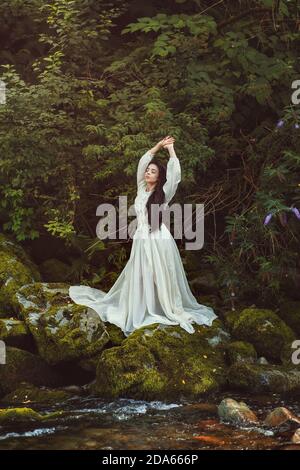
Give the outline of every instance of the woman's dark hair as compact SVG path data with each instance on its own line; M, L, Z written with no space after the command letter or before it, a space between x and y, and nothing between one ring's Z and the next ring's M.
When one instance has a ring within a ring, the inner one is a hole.
M162 217L162 212L159 212L159 224L157 224L157 218L156 216L152 222L151 217L151 208L152 204L163 204L165 201L165 194L163 190L163 186L166 181L166 169L157 159L153 158L149 164L153 164L157 165L159 172L158 179L156 183L155 189L149 197L146 205L148 213L148 222L151 228L151 233L158 229L161 229ZM164 210L164 208L162 205L161 209Z

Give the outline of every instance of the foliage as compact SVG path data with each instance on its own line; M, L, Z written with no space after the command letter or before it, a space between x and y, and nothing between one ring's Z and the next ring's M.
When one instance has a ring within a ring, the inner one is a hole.
M178 201L205 203L206 225L205 253L200 257L214 266L223 297L231 305L233 293L239 299L256 297L267 303L279 294L282 279L289 275L292 269L298 269L299 221L290 215L286 224L282 214L292 206L299 207L299 135L300 107L291 102L292 82L299 77L299 7L293 1L249 0L244 2L185 0L167 0L163 5L155 0L146 3L96 0L51 0L47 2L14 0L1 2L1 26L9 28L10 34L1 36L1 78L7 85L7 103L0 106L0 130L1 158L0 162L1 202L0 219L4 231L13 233L18 241L32 240L46 233L61 239L70 247L84 246L81 269L74 261L77 270L97 284L105 279L112 282L126 261L130 247L128 241L102 241L96 238L96 207L102 202L118 204L118 195L128 195L130 206L135 198L135 175L138 159L151 146L166 134L175 135L177 153L182 163L182 180L178 192ZM96 253L102 261L101 270L90 266ZM268 226L263 225L265 214L278 211ZM166 161L166 153L160 155ZM276 125L281 120L285 125Z

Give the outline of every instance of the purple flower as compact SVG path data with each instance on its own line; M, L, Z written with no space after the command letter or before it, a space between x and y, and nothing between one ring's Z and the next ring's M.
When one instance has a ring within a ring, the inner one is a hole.
M284 124L284 120L279 120L277 123L276 127L278 127L278 128L283 126Z
M300 214L299 210L295 207L290 209L292 210L292 211L299 220L300 220Z
M265 217L264 224L265 225L267 225L270 221L272 217L272 213L270 213Z
M297 129L299 129L299 124L297 123L293 126Z

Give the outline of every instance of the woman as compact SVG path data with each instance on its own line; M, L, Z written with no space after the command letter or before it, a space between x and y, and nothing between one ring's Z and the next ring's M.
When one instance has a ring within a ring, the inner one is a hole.
M210 326L217 316L212 308L198 304L189 287L177 245L169 230L159 216L159 221L153 220L151 209L152 204L162 204L163 209L173 198L181 178L181 166L174 149L174 137L167 136L144 154L139 161L137 172L137 195L135 199L135 209L137 217L137 228L134 234L130 258L115 283L107 293L98 289L87 286L70 286L69 291L69 297L77 304L88 306L97 312L103 321L112 323L120 327L127 336L136 329L154 323L162 323L168 325L179 325L189 333L194 333L193 322ZM169 159L166 170L160 163L153 158L156 152L162 148L167 148L169 152Z

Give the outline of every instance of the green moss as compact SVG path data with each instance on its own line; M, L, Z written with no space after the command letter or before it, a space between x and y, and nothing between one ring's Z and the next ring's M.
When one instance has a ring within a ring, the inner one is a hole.
M242 312L237 310L233 311L230 310L230 311L225 312L224 319L226 327L231 331L232 331L235 323L239 318L241 313Z
M290 393L300 395L300 372L294 368L288 368L283 366L259 365L248 364L239 362L232 365L229 370L227 375L228 387L243 390L250 391L254 393L262 393L266 392L275 393Z
M245 362L252 363L257 360L257 354L252 344L242 341L236 341L231 343L227 347L227 357L230 364L237 362Z
M104 322L105 331L107 332L108 342L104 345L103 349L107 349L113 347L121 345L126 338L122 330L117 326L108 322ZM86 371L96 373L97 365L100 359L102 353L102 349L99 353L98 351L94 356L82 358L79 362L79 366Z
M60 403L65 401L74 395L64 390L56 389L51 389L44 387L40 388L25 382L20 384L17 389L3 397L2 402L7 404L20 403L26 403L30 402L37 403Z
M16 389L20 382L28 382L38 386L43 385L54 387L64 385L64 378L50 367L43 359L38 356L27 351L11 347L6 347L6 363L0 366L0 397Z
M109 346L118 346L122 344L122 343L126 338L126 337L121 329L117 326L111 323L107 322L105 322L105 327L108 333L109 337Z
M109 334L98 314L92 310L84 306L78 305L70 301L68 294L68 285L60 283L35 283L27 285L20 289L16 294L19 304L20 313L32 335L36 343L40 356L44 358L48 363L53 365L62 362L91 357L101 352L104 347L109 341Z
M217 390L224 382L224 371L225 363L223 346L228 337L221 328L221 324L217 319L211 328L195 325L195 333L189 334L179 326L170 326L155 324L136 330L118 347L111 348L103 351L97 367L97 378L95 390L100 396L107 397L125 396L144 399L167 398L179 398L179 396L196 397Z
M0 409L0 423L3 424L8 422L39 421L47 421L59 418L63 415L63 412L61 411L50 413L43 415L37 412L30 408L14 408Z
M18 311L14 296L15 292L22 286L35 281L40 280L40 276L35 265L31 261L23 249L15 244L1 233L0 235L0 309L2 313L17 313Z
M271 310L265 309L248 308L243 310L238 318L235 322L233 328L233 335L237 338L249 342L253 344L258 354L271 359L279 360L281 352L284 346L292 342L295 338L291 329Z
M28 335L28 331L26 326L24 322L13 318L7 318L5 319L0 319L0 339L7 341L9 338L13 338Z
M33 278L37 281L41 279L40 274L36 265L20 244L16 243L11 236L2 234L0 234L0 250L9 254L13 257L17 258L25 265L29 268L32 274Z

